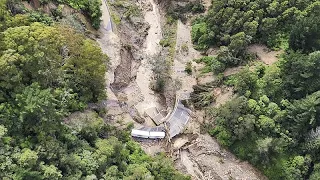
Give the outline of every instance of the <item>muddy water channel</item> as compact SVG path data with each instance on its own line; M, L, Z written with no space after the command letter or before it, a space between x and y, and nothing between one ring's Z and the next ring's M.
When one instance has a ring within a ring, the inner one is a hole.
M136 82L144 98L142 102L139 102L136 106L137 110L141 113L146 109L152 107L156 107L159 109L163 109L159 102L159 99L149 87L152 76L152 66L151 64L152 58L156 56L160 52L161 48L159 44L162 37L161 25L160 18L161 18L158 6L155 4L154 0L149 0L152 8L146 12L145 16L145 20L150 26L146 40L144 44L144 58L141 62L141 64L138 70L136 78Z

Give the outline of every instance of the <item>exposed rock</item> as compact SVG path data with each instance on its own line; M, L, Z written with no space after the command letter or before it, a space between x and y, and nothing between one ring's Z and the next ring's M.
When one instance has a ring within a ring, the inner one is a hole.
M57 5L51 2L49 2L49 3L43 6L42 5L42 10L47 14L52 15L52 12L58 8Z

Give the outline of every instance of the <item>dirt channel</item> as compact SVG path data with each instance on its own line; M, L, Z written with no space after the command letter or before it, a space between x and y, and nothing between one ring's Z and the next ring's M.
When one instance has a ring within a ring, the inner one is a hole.
M138 0L137 4L141 7L143 18L133 19L131 23L124 21L117 28L117 32L111 32L101 28L101 37L97 40L103 50L110 58L109 69L106 74L107 78L107 87L108 93L107 108L108 112L107 117L107 121L123 126L128 123L134 123L135 127L148 126L154 126L154 123L149 119L143 117L145 108L156 107L160 110L164 108L161 104L159 96L151 90L149 86L152 79L152 67L150 63L153 57L158 55L162 50L159 43L162 37L161 23L163 18L160 7L152 0ZM217 179L266 179L248 163L240 161L218 144L215 139L206 134L200 134L200 126L203 121L204 112L197 111L193 113L193 117L186 128L185 133L175 138L169 146L169 152L174 161L175 167L183 173L191 175L192 179L202 179L206 180ZM193 47L190 34L191 28L190 21L185 24L179 21L177 28L176 51L174 61L172 68L172 78L181 81L181 89L176 93L181 94L187 94L193 91L192 86L198 83L201 78L200 71L201 66L191 60L201 57L200 52L196 51ZM140 143L145 152L151 155L161 152L168 152L168 143L163 141L146 141ZM233 98L232 89L220 90L216 105L220 105ZM101 7L103 11L103 28L109 23L104 19L110 19L108 9L104 7ZM187 75L184 71L185 67L188 62L192 62L193 71L193 75ZM201 81L209 81L215 78L211 75L207 75ZM137 123L137 118L143 118L144 123ZM210 1L206 1L206 7L210 6Z
M158 7L153 0L141 0L136 2L132 1L128 2L118 2L123 4L121 6L115 5L110 1L108 5L102 0L102 4L101 8L103 13L100 31L100 38L96 40L100 45L103 51L110 57L110 61L108 71L106 75L107 83L107 91L108 95L107 106L108 113L106 118L109 123L113 123L118 126L123 126L129 123L134 123L136 128L143 126L155 126L154 122L149 118L145 117L145 110L149 108L155 107L159 110L165 109L160 102L159 96L152 91L149 86L152 79L152 67L150 62L161 50L159 43L162 37L160 20L161 20L160 12ZM126 17L122 16L127 12L122 6L139 7L140 13ZM113 23L114 26L113 31L107 29L111 20L110 15L120 17L120 24Z

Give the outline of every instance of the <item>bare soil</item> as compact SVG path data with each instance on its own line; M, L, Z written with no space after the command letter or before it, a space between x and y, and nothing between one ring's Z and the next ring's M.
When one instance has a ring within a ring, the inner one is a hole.
M153 0L147 0L144 4L148 4L147 6L149 7L145 13L144 19L149 25L148 34L145 41L143 48L144 57L141 62L141 64L137 72L136 82L140 90L144 100L135 105L135 108L140 112L138 113L143 114L145 110L151 107L155 107L159 110L165 109L160 103L159 96L154 93L150 88L150 83L152 79L153 75L151 62L154 56L158 55L161 49L159 43L162 37L161 23L160 20L161 18L158 6L157 6ZM150 120L148 125L154 125L154 123Z
M195 59L201 57L201 56L200 52L196 51L193 46L191 39L191 28L190 24L184 24L179 20L178 19L177 31L176 46L176 50L173 68L172 75L173 78L178 80L181 82L181 86L180 90L176 92L177 94L190 93L194 90L193 89L192 86L197 84L196 77L194 73L190 76L185 72L185 68L187 63L190 62L194 65L191 66L196 66L196 63L192 62Z
M247 162L241 161L236 158L232 154L221 147L213 138L208 135L199 135L199 137L192 141L190 144L183 147L179 155L180 156L176 162L178 168L191 174L193 179L201 179L205 180L218 179L246 179L250 180L261 179L267 179L257 171Z
M131 110L126 103L128 99L125 94L120 91L131 84L131 80L133 75L131 69L135 68L136 64L138 64L130 47L131 46L123 46L122 40L121 38L125 37L117 33L106 29L111 19L110 18L109 10L106 5L104 0L101 0L102 2L101 8L102 12L102 18L101 25L99 31L100 34L97 40L103 52L108 55L109 59L108 70L106 73L106 85L107 95L108 99L106 108L107 112L105 119L107 122L116 126L125 127L129 123L134 123L135 127L143 126L133 120ZM140 97L137 94L136 97ZM131 43L129 40L127 42Z
M245 69L245 66L240 66L236 67L228 68L223 72L224 76L228 76L239 73L244 67Z
M110 58L110 63L107 75L108 81L107 80L108 97L113 97L115 101L117 101L119 105L118 107L113 107L115 112L119 111L119 106L122 112L120 118L125 118L124 122L134 122L136 127L142 126L141 125L132 120L138 120L140 123L145 109L154 106L160 109L162 108L160 104L157 96L149 87L150 81L152 77L152 72L150 62L153 55L157 54L160 50L159 42L161 38L161 31L159 10L152 0L135 2L131 1L140 7L150 7L142 10L142 16L137 16L126 18L122 18L121 22L116 29L118 29L117 33L106 31L105 27L107 27L110 18L108 10L104 0L102 0L102 10L103 12L101 30L101 37L97 40L103 50ZM113 7L111 8L114 14L121 16L123 10ZM150 126L155 126L151 119L146 118L143 125ZM113 116L112 107L110 107L112 110L108 109L108 117L119 119L117 116Z
M283 53L283 50L277 51L272 51L264 45L258 44L253 44L248 47L248 51L257 55L258 59L260 60L267 65L271 65L277 61L278 60L278 56L282 53Z
M139 0L139 7L145 7L144 20L148 23L150 27L147 31L147 37L142 33L140 37L130 29L126 30L126 26L120 26L120 35L110 32L103 32L103 36L97 40L103 50L110 58L110 66L107 74L108 78L107 88L108 92L108 112L107 117L112 122L116 122L120 126L130 122L134 122L135 127L143 126L133 120L132 112L138 111L141 115L146 107L155 106L160 109L163 107L159 103L159 98L149 87L150 82L152 75L150 60L162 50L159 44L161 38L161 19L158 6L153 0ZM169 150L172 157L175 161L175 167L184 173L192 175L192 179L240 179L266 179L248 163L242 162L220 146L214 138L200 133L201 125L204 120L204 111L195 111L193 117L194 117L189 123L184 134L174 138ZM178 21L176 51L174 62L172 69L172 78L181 81L181 89L176 93L191 93L193 85L197 84L197 64L194 63L191 65L196 67L192 75L187 75L184 71L186 64L196 58L201 57L201 54L193 48L190 32L191 28L190 23L184 24ZM161 141L146 141L139 142L145 151L152 156L159 152L167 152L167 142ZM216 91L217 98L216 101L216 107L233 98L232 89L220 89ZM125 51L120 42L132 44L133 49ZM119 83L118 92L110 88L111 83ZM153 126L153 122L147 119L143 125L149 126ZM214 77L208 76L204 81L212 81ZM210 5L208 0L205 7ZM105 16L106 10L104 10L103 16ZM137 32L143 32L143 30L137 30Z

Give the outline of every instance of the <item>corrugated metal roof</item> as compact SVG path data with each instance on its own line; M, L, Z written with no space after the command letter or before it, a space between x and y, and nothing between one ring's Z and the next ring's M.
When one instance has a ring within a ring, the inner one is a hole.
M170 138L172 138L177 135L183 131L185 126L189 120L191 111L190 109L184 107L184 106L179 100L178 103L175 110L174 110L172 115L169 118L167 122L167 126L169 127L169 132Z

